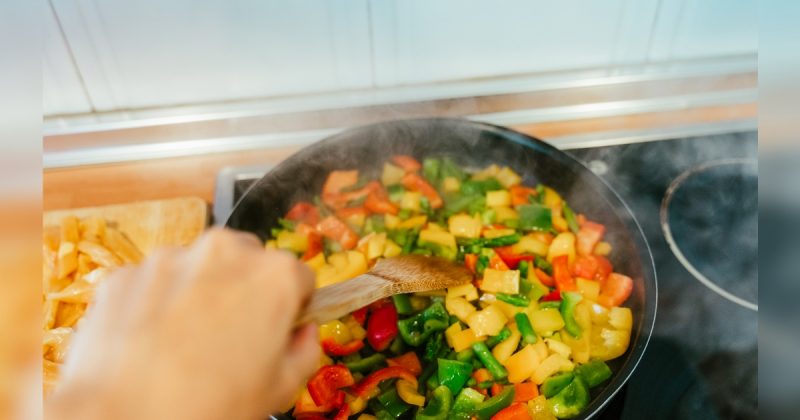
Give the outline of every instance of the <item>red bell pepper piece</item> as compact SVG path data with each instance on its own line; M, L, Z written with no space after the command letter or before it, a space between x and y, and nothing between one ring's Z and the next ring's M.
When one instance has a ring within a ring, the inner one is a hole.
M523 383L519 383L514 385L515 389L514 402L526 402L535 398L539 395L538 388L536 384L531 382L525 382Z
M562 256L555 257L552 262L553 270L553 276L557 290L561 292L572 291L577 291L577 287L574 279L570 273L568 262L568 255L560 255Z
M517 402L505 408L497 413L491 417L491 420L532 420L526 403Z
M343 404L332 420L346 420L349 418L350 414L350 408L348 404Z
M474 275L476 272L476 267L478 258L478 254L465 254L464 257L465 265Z
M531 262L534 260L534 256L530 255L518 254L514 252L512 246L495 247L494 250L499 257L506 263L509 268L513 270L516 269L521 261L526 261Z
M488 267L493 269L505 271L509 270L509 269L508 265L497 255L495 255L490 259Z
M604 225L587 220L580 228L576 236L578 253L582 255L591 255L593 252L596 245L602 238L605 232L605 227Z
M363 207L346 207L336 211L336 217L342 220L344 220L350 217L358 215L362 215L366 216L369 212Z
M599 281L602 285L613 270L612 265L608 259L602 256L594 256L594 257L598 264L598 269L596 274L595 279Z
M389 197L383 186L376 182L370 193L368 195L364 205L366 209L373 213L380 214L389 214L396 215L399 211L399 207L389 200Z
M359 351L364 345L363 340L354 340L344 344L340 344L332 338L329 338L322 341L322 347L324 352L330 356L345 356Z
M323 248L322 238L318 232L311 226L304 223L300 223L295 227L296 232L307 237L308 243L307 249L302 257L303 262L312 258L321 252L322 252Z
M530 203L529 198L531 196L536 196L537 194L536 190L532 188L525 187L520 185L516 185L509 188L509 190L511 197L511 204L514 206L528 204Z
M554 287L555 285L554 279L542 270L538 268L534 268L534 273L537 278L540 282L546 286L550 287Z
M420 375L422 371L421 364L415 352L411 351L402 355L387 360L388 366L399 366L405 368L409 371L416 376Z
M579 255L576 259L573 268L574 276L592 280L594 280L597 273L599 267L599 263L596 258L592 255Z
M490 392L491 396L495 396L502 392L504 388L504 386L494 382L490 388Z
M421 164L414 158L410 156L406 155L396 155L391 158L392 162L406 171L411 172L417 171L421 168Z
M325 237L336 241L340 243L344 249L352 249L357 245L358 239L358 234L353 231L349 226L334 216L329 216L317 223L317 231Z
M315 225L319 220L319 212L316 206L308 202L301 201L295 204L286 215L286 219L306 224Z
M413 172L409 172L401 180L403 186L407 189L413 191L417 191L427 198L430 204L431 208L437 209L443 206L443 201L434 187L430 185L427 181L417 174Z
M604 306L609 307L618 306L624 302L631 294L633 287L633 281L630 277L617 273L611 273L601 288L597 302Z
M561 292L558 290L554 290L542 297L542 301L560 301L562 300L561 296Z
M367 333L366 338L370 345L377 351L382 351L389 347L392 341L398 335L398 326L397 328L398 315L394 304L387 304L373 310L367 322Z
M375 396L379 391L378 385L383 381L389 379L398 378L409 381L415 386L417 385L417 379L408 369L397 366L391 366L374 372L363 379L353 387L353 392L358 396L366 400L367 400Z
M351 314L355 321L359 323L359 324L363 326L365 321L366 321L368 309L367 305L355 311Z
M296 420L328 420L327 418L321 415L317 414L308 413L304 414L297 414L297 410L296 408L294 413L293 411L293 415Z
M338 170L330 172L323 186L322 195L334 195L339 193L346 188L355 185L358 181L358 170Z
M307 381L307 388L315 404L319 406L324 406L337 398L337 394L343 392L339 389L353 385L355 381L349 369L343 365L338 364L336 365L329 365L323 366ZM333 407L338 409L338 406Z

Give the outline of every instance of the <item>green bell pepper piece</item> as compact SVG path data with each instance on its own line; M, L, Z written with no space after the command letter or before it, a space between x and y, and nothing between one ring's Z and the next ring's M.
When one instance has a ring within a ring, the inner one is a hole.
M399 417L409 410L411 407L400 398L395 387L391 387L390 389L380 395L377 399L381 404L387 413L391 415L395 418Z
M392 299L398 314L401 315L408 315L414 312L411 304L409 296L406 294L398 294L392 296Z
M383 365L387 357L380 353L376 353L362 359L346 362L344 364L350 371L355 372L365 373L370 371L379 366Z
M507 377L508 373L504 366L493 356L484 342L477 342L472 345L472 347L475 352L477 357L486 368L496 381Z
M504 390L495 396L488 399L481 403L476 407L475 414L480 420L488 420L497 413L513 403L515 392L515 386L504 387Z
M503 188L502 184L495 178L491 178L483 180L468 180L461 183L460 192L465 195L471 196L478 195L485 195L486 192L491 191L502 190Z
M407 344L415 347L420 345L435 332L445 330L449 325L449 315L441 302L434 302L425 310L414 316L398 321L398 328L400 335Z
M562 299L562 303L560 307L560 311L565 325L564 329L573 337L580 338L582 330L580 326L574 318L574 312L576 305L583 299L582 295L576 292L561 292Z
M433 390L431 398L426 406L418 411L415 416L415 420L445 420L453 404L453 396L451 390L446 386L441 385Z
M517 210L519 215L519 228L524 230L547 231L552 230L552 212L550 208L537 204L528 204L524 205L518 206Z
M463 388L455 399L452 409L448 417L448 420L468 420L472 418L479 404L483 402L485 398L481 393L471 388Z
M568 206L566 202L564 202L562 208L563 214L569 228L572 232L577 234L580 229L576 219L576 216L573 210Z
M540 256L535 256L534 261L534 265L549 275L552 275L552 264L544 258Z
M547 378L541 386L541 393L547 398L551 398L560 392L572 382L575 376L574 372L564 372L566 373L557 374Z
M427 158L423 160L423 175L431 184L436 185L437 181L439 180L439 176L441 167L441 162L439 159L431 158Z
M440 384L448 387L452 392L454 394L458 393L464 386L470 377L472 370L472 365L467 363L461 362L455 360L441 359L441 358L437 360L438 366L437 376Z
M592 388L599 385L610 378L612 375L612 371L606 363L600 360L594 360L584 364L580 365L575 368L575 373L582 378L588 387Z
M448 348L445 344L443 334L440 332L433 335L427 340L423 356L423 360L430 362L432 362L438 358L443 353L448 351Z
M494 336L490 336L486 341L487 347L492 348L509 337L510 337L511 333L510 329L508 327L504 327L498 334Z
M547 400L551 406L554 415L558 418L570 418L577 415L587 406L590 401L590 397L588 388L581 377L575 377L569 384L553 397Z
M437 368L437 364L430 363L429 364L425 364L422 372L418 378L418 392L424 395L426 390L427 382L430 378L435 376Z
M530 303L530 299L526 296L522 294L512 294L498 293L494 296L496 296L497 300L507 303L514 306L521 307L527 307Z
M387 192L389 196L390 201L399 203L401 201L402 197L406 190L403 186L398 184L394 184L387 187Z
M537 339L536 335L529 318L525 312L521 312L514 315L518 329L521 335L521 341L526 344L531 344L536 343Z
M521 237L520 233L514 233L514 234L497 237L484 240L484 246L493 248L498 247L506 246L515 244L520 241Z
M448 157L441 158L441 165L439 174L442 179L449 177L453 177L461 181L466 177L466 174L462 168L456 163Z

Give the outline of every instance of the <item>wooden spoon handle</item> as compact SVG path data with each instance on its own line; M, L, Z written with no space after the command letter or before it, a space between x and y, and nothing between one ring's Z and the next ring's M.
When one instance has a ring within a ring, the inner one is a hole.
M393 284L380 277L366 273L352 279L315 290L308 304L296 322L296 326L312 322L320 324L337 319L380 299L391 296Z

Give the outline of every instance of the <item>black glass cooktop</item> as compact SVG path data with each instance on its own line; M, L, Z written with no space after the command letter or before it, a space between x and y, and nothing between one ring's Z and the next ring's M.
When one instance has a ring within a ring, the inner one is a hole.
M613 187L633 211L647 238L655 260L659 289L659 300L653 336L641 362L629 381L601 415L600 419L650 420L671 419L758 419L757 392L757 312L733 301L702 283L678 258L669 246L660 222L660 206L670 184L684 173L708 163L731 159L749 164L757 159L757 132L739 133L570 150L569 153L585 163ZM757 302L757 270L752 269L757 253L757 225L748 209L756 209L757 196L752 178L758 173L750 170L733 175L728 167L724 177L691 178L676 200L682 215L676 210L669 216L671 229L685 258L724 291ZM237 176L221 175L217 197L224 197L223 202L215 203L216 223L223 223L230 208L252 182L269 168L251 168Z

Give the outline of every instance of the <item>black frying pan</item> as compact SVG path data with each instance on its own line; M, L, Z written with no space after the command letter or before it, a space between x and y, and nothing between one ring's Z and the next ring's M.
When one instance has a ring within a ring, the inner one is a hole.
M606 239L614 246L611 259L616 271L629 275L634 279L634 290L626 305L633 309L634 321L630 347L626 355L609 363L615 374L603 387L593 390L592 401L580 419L594 417L629 378L641 358L649 340L656 313L657 287L653 262L646 239L629 209L607 184L574 158L542 141L502 127L456 119L416 119L386 122L355 128L330 137L303 149L285 160L253 185L238 202L226 223L228 227L254 233L265 241L271 229L296 201L310 198L320 190L327 175L332 170L357 168L378 178L384 161L394 154L407 154L422 160L426 156L449 156L464 167L481 168L493 163L509 166L522 176L525 184L532 185L539 182L549 185L562 194L571 206L607 227Z

